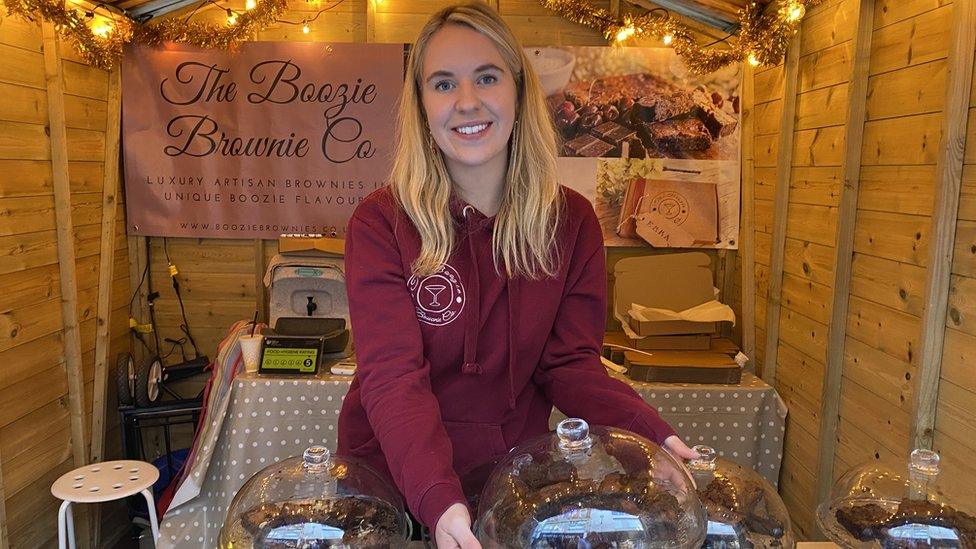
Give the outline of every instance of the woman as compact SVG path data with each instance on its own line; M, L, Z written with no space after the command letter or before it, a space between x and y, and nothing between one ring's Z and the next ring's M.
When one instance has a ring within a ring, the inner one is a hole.
M433 529L437 547L480 548L471 531L471 518L459 477L503 454L523 440L547 432L551 406L588 422L630 429L662 444L681 457L695 456L630 386L608 377L600 361L606 304L605 256L599 223L587 199L557 183L556 137L537 78L509 28L491 8L479 3L445 8L430 18L411 51L399 112L399 135L390 187L373 193L358 207L349 224L346 253L347 285L359 367L339 417L339 452L362 459L394 480L414 516Z

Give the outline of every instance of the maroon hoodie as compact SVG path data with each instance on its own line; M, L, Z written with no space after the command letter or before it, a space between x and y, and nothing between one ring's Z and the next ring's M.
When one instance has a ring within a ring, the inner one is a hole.
M600 361L606 306L606 269L601 227L589 202L577 192L564 188L565 206L557 240L561 261L558 277L534 281L497 275L492 257L493 220L455 198L450 206L457 236L455 248L443 270L427 277L411 276L410 265L420 252L420 236L387 187L368 196L350 219L346 245L347 287L358 367L339 416L338 453L359 458L394 480L411 512L423 523L431 527L450 504L466 500L458 477L505 454L512 447L530 437L546 433L553 404L568 416L584 418L590 423L628 429L660 443L675 432L627 384L608 376Z

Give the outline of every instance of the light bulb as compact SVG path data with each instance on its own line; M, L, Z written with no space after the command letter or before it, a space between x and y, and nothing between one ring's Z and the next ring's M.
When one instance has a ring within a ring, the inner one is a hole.
M251 10L255 8L256 6L256 0L246 0L245 5L245 10Z
M747 59L748 63L752 66L758 66L760 63L759 59L758 59L754 53L750 52Z
M673 34L669 33L664 35L662 39L664 44L664 45L668 46L669 45L673 42L674 38Z
M805 14L805 8L803 4L796 1L792 1L787 7L787 21L792 22L796 22L800 20Z
M616 42L622 42L629 38L635 33L635 28L631 25L626 26L628 27L621 28L618 32L616 36Z
M110 33L112 29L112 25L110 21L104 20L97 20L93 24L91 28L93 34L102 38L106 38Z
M303 21L302 31L304 34L308 34L310 33L310 29L309 25L305 22Z
M237 16L236 12L231 11L233 10L228 9L227 12L227 25L232 25L236 24L237 20Z

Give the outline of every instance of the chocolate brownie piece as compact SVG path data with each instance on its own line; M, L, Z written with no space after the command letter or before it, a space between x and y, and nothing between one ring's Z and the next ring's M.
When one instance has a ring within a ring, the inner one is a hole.
M628 98L633 100L649 93L648 91L672 88L677 89L669 83L648 73L634 73L634 74L603 77L590 81L575 82L570 84L566 91L566 97L579 106L594 103L605 105L618 104L620 100Z
M566 460L560 459L549 463L547 476L550 483L567 482L576 479L576 468L573 464Z
M704 488L698 490L700 500L704 503L711 503L729 509L738 508L735 493L735 487L728 478L715 476Z
M835 513L837 522L842 526L853 536L861 541L869 541L880 537L880 527L891 517L891 513L879 505L873 504L865 504L839 509Z
M615 122L604 122L591 130L591 133L603 141L613 145L612 155L617 156L622 156L622 143L626 142L636 136L636 132L633 130Z
M695 90L692 94L692 99L695 105L693 112L694 116L701 120L709 131L712 137L716 139L732 134L736 129L738 122L736 118L713 104L710 97L704 92L700 90Z
M901 501L896 511L884 525L889 528L912 523L938 526L955 530L962 537L963 545L971 547L976 543L976 518L947 505L943 505L925 500L913 500L905 498Z
M563 144L563 148L564 156L589 157L602 157L607 156L615 147L589 134L582 134Z
M532 489L536 490L548 484L547 477L548 474L546 465L532 462L520 467L516 478Z
M634 137L627 140L628 149L627 154L627 158L644 158L649 156L648 151L639 137Z
M701 151L709 148L712 141L711 136L704 124L696 118L681 118L662 122L644 124L638 129L645 146L649 149L654 148L670 152L691 151Z
M262 504L244 513L241 519L241 525L251 536L257 546L263 547L270 543L265 538L278 527L311 523L327 525L344 531L343 541L349 543L355 542L357 547L378 547L385 546L383 541L399 537L399 531L395 509L384 503L356 498L343 498L336 500L319 500L308 502L287 502Z
M640 122L659 122L690 114L696 106L690 95L682 90L662 90L653 92L640 98L634 108Z

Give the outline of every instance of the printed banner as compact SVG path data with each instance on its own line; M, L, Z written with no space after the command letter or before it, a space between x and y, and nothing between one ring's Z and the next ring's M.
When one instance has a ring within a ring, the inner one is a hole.
M169 43L158 48L128 45L122 66L123 136L128 234L135 235L234 238L272 238L295 233L343 236L349 216L363 197L386 183L392 158L396 102L402 85L404 57L402 44L316 44L309 42L247 42L228 52Z
M663 247L736 248L739 220L740 160L740 64L703 76L693 75L671 48L548 47L525 49L541 80L561 141L559 166L562 182L590 198L601 222L607 246L651 246Z

